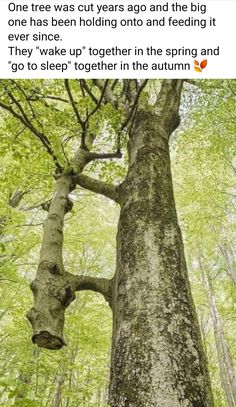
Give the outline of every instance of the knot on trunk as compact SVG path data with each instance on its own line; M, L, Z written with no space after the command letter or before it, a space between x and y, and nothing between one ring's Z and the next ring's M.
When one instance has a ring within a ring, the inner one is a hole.
M61 271L60 267L56 264L52 263L48 263L48 270L50 274L54 275L58 275L62 274Z
M33 328L33 334L32 339L33 343L41 347L44 347L48 349L59 349L66 344L63 338L63 332L65 316L65 310L68 306L75 298L75 293L68 280L65 275L56 275L52 273L51 274L47 273L41 281L38 277L31 283L31 287L34 297L34 307L27 313L27 317ZM47 264L46 272L49 272L49 265ZM55 267L52 263L52 268Z
M71 302L75 300L76 297L74 292L70 286L71 285L68 285L64 287L63 288L59 293L59 298L61 303L64 308L67 308L70 304Z
M52 284L49 288L48 290L50 297L55 299L58 303L53 305L52 309L55 311L63 307L64 309L68 307L72 301L76 298L75 294L70 285L63 286L62 288L57 285L53 285L53 283L50 284Z
M73 207L73 203L67 196L65 207L65 213L67 213L71 211Z
M49 200L47 201L42 203L41 205L42 209L48 212L51 204L51 200Z

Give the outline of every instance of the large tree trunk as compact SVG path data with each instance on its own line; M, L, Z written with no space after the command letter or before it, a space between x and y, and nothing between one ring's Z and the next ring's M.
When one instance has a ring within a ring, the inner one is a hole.
M129 141L129 167L126 179L120 188L121 200L121 208L117 239L117 268L115 277L113 342L111 369L110 396L109 401L111 407L211 407L213 403L204 354L201 341L197 318L190 290L180 229L178 224L173 193L168 141L171 134L178 124L178 112L181 90L181 81L164 81L157 103L153 111L141 110L137 113Z

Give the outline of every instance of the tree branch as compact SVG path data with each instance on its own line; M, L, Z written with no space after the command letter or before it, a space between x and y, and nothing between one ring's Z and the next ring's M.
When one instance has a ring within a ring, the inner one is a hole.
M83 130L84 130L85 124L83 120L82 120L79 112L76 105L76 101L75 103L70 87L68 78L67 80L66 78L64 82L65 83L65 87L67 91L72 107L76 116L78 122Z
M117 158L122 158L122 153L119 151L115 152L117 153L88 153L89 162L90 161L98 159L102 159Z
M200 87L199 81L189 79L185 79L184 82L188 83L197 87Z
M88 276L78 276L67 273L69 274L69 280L73 291L77 291L90 290L102 294L105 299L109 304L111 307L112 299L112 286L113 280L111 280L104 278L100 278Z
M19 204L24 195L30 192L30 190L26 191L22 191L18 189L16 189L10 196L8 202L8 203L10 207L14 208L18 207Z
M119 81L119 79L115 79L112 84L111 87L112 92L114 90L116 86Z
M113 185L105 182L94 179L82 174L79 175L75 177L74 177L76 184L80 185L80 186L89 190L95 193L101 194L118 203L120 203L120 197L118 192L116 186Z
M82 79L81 78L81 82L85 91L87 92L90 97L96 105L98 104L98 100L90 89L86 82L86 80Z
M52 158L56 166L60 172L62 171L62 167L59 163L51 144L47 137L42 133L37 130L32 124L26 116L25 118L25 114L21 115L15 111L12 107L0 101L0 107L9 112L17 119L27 128L40 140L49 154Z
M183 80L170 79L166 79L162 81L161 88L156 100L155 105L155 112L157 117L158 115L163 126L166 130L166 134L168 139L175 129L179 126L180 122L179 109L181 98L181 94L183 86Z
M36 115L30 100L23 88L21 87L17 81L13 80L11 80L11 82L21 93L24 97L28 105L32 115L33 119L35 119L39 125L43 128L43 126L41 122L37 119Z
M100 107L101 105L102 100L104 96L108 82L108 80L105 80L104 86L101 92L101 93L98 103L97 101L97 105L95 107L88 115L85 122L87 124L91 116L95 114Z
M71 166L73 170L74 174L78 174L82 173L83 170L87 164L94 160L99 159L119 158L123 157L120 151L115 152L117 153L99 153L91 152L82 148L79 148L78 150L71 161Z
M136 95L132 106L128 115L126 119L122 124L120 130L120 132L123 131L128 124L132 117L139 100L141 93L147 84L148 83L148 79L147 79L143 81L143 82L139 88Z
M104 99L106 103L116 104L116 99L117 99L112 90L111 87L107 85L105 89L104 95ZM96 87L102 92L103 92L104 88L104 82L106 81L98 79L94 79L93 82Z

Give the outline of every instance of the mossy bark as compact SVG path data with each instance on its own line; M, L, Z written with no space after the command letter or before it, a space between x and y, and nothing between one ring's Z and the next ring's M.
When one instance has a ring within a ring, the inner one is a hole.
M195 309L191 295L185 260L183 244L176 213L172 182L169 152L169 137L178 124L178 112L181 87L178 81L171 81L161 92L159 101L152 111L138 110L129 141L129 167L126 179L120 189L121 208L117 238L117 266L113 299L114 319L109 403L111 407L211 407L213 403L209 379Z

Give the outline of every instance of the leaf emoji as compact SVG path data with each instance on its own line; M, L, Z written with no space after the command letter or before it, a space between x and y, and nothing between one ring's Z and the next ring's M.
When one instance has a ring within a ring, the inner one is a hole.
M199 62L196 60L194 60L194 65L199 66Z
M198 72L202 72L201 68L199 67L194 66L195 71Z
M206 58L205 60L202 61L200 65L201 69L204 69L207 65L208 62Z

